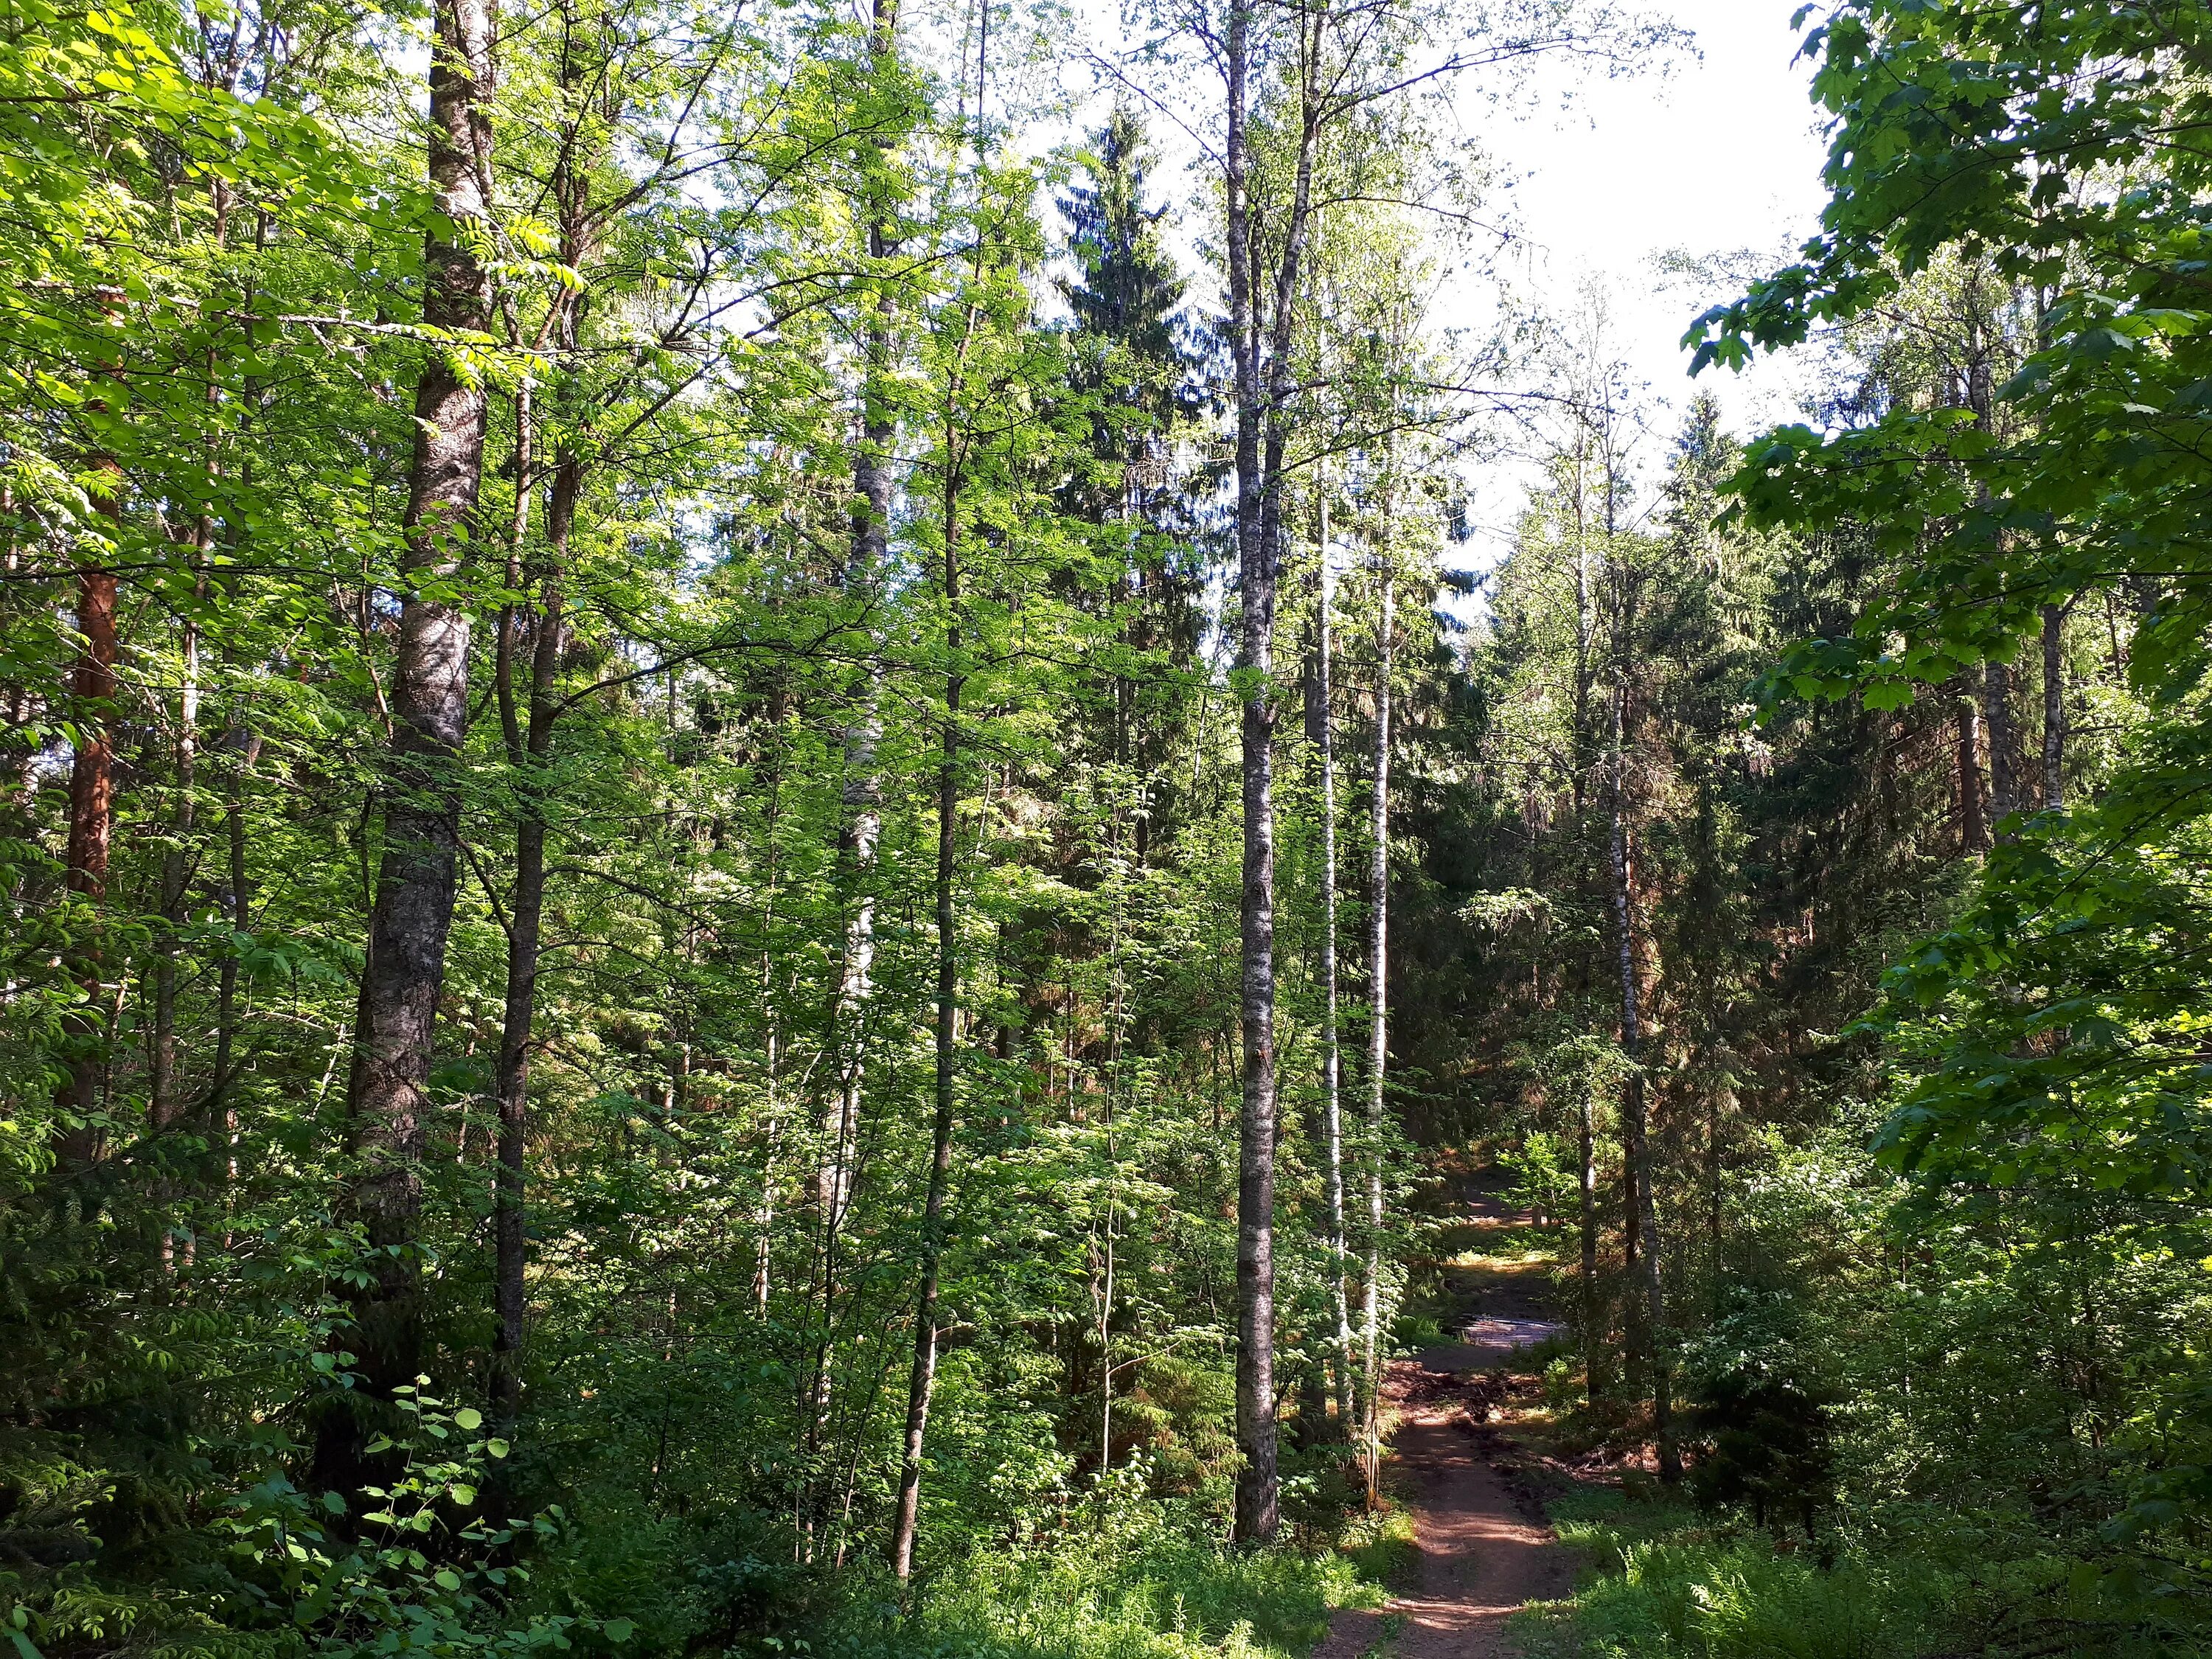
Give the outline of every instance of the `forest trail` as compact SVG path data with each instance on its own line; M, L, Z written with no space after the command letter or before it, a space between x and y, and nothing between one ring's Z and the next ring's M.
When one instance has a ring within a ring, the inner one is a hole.
M1372 1650L1393 1659L1504 1659L1516 1650L1507 1632L1508 1620L1523 1605L1565 1595L1571 1587L1571 1563L1532 1499L1518 1492L1495 1462L1499 1443L1486 1422L1498 1390L1490 1376L1518 1352L1558 1331L1546 1310L1541 1268L1488 1255L1491 1239L1526 1218L1511 1212L1476 1177L1452 1183L1465 1221L1445 1231L1445 1246L1454 1254L1437 1262L1450 1328L1460 1337L1394 1364L1383 1390L1397 1417L1389 1484L1395 1500L1412 1506L1419 1558L1417 1580L1379 1611L1350 1610L1339 1613L1312 1659L1357 1659Z

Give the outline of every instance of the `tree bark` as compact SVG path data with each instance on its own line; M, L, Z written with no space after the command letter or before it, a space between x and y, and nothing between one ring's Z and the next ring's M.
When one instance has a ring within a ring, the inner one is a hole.
M1333 735L1333 622L1334 574L1331 568L1327 482L1324 478L1317 492L1319 562L1314 732L1321 781L1322 924L1319 969L1325 990L1322 1073L1325 1152L1324 1182L1336 1328L1336 1390L1339 1420L1346 1438L1353 1432L1358 1392L1354 1343L1349 1313L1349 1255L1346 1216L1341 1100L1341 1057L1337 951L1338 909L1335 764Z
M937 964L934 1096L931 1159L923 1217L922 1264L902 1459L891 1553L894 1573L902 1584L909 1579L917 1528L921 1463L938 1354L938 1304L955 1105L958 962L955 881L957 851L960 742L958 722L965 674L959 658L962 648L958 551L960 472L948 432L942 578L946 657L945 702L938 784L938 840L935 884Z
M1247 104L1254 54L1254 0L1231 0L1224 40L1228 119L1224 153L1231 349L1235 369L1236 521L1242 606L1237 666L1241 691L1243 842L1240 1013L1243 1050L1239 1146L1237 1433L1243 1462L1237 1476L1235 1535L1247 1544L1273 1540L1280 1516L1273 1375L1273 1203L1277 1123L1277 1084L1274 1030L1273 742L1278 712L1273 651L1281 533L1281 477L1292 375L1290 350L1304 245L1311 211L1313 155L1322 114L1312 88L1318 64L1308 25L1301 19L1299 77L1300 129L1292 190L1272 279L1272 308L1263 331L1260 280L1262 258L1249 200L1250 158Z
M1987 728L1991 830L1998 839L2010 839L2001 825L2020 805L2014 768L2014 743L2009 702L2010 678L2008 664L1993 660L1985 665L1984 720Z
M71 678L72 713L77 725L72 759L64 884L66 890L95 907L105 898L113 828L113 704L117 689L117 579L112 570L94 562L79 566L76 600L76 626L81 642ZM61 1121L58 1144L64 1166L80 1167L96 1158L100 1133L94 1118L101 1096L103 1022L100 1012L103 957L95 934L70 964L83 1000L61 1023L68 1044L67 1065L56 1101ZM121 520L123 476L111 459L98 467L106 488L92 497L94 508L112 524Z
M365 1480L366 1414L419 1372L423 1357L419 1266L416 1253L426 1097L454 896L459 826L459 758L467 725L468 613L447 592L466 555L481 484L487 417L486 397L444 352L432 352L419 372L404 535L398 646L390 701L394 724L391 778L384 788L384 836L347 1090L348 1138L359 1167L342 1204L376 1253L371 1285L348 1291L353 1323L343 1343L356 1352L361 1387L330 1392L319 1415L313 1475L321 1486L350 1493ZM439 0L429 73L429 178L442 217L457 227L488 221L496 0ZM434 229L426 239L424 323L445 330L483 331L489 325L489 283L465 239Z
M182 624L180 648L182 675L173 754L173 801L161 872L160 911L163 924L155 963L149 1127L157 1135L170 1128L179 1115L179 1060L175 1020L179 937L185 921L185 897L190 858L188 845L194 833L199 700L199 630L197 618L188 615ZM204 520L196 539L197 556L204 560L209 543Z
M2063 633L2065 608L2054 604L2041 607L2043 663L2042 805L2045 810L2056 810L2064 805L2063 760L2065 730L2064 696L2065 680Z
M1969 855L1984 849L1988 842L1981 793L1979 710L1971 694L1962 692L1958 701L1954 771L1960 805L1960 850Z
M1237 1478L1234 1534L1241 1542L1267 1541L1277 1529L1279 1504L1273 1376L1273 1222L1275 1092L1273 1035L1272 748L1274 703L1264 680L1271 670L1274 550L1263 536L1262 406L1255 281L1255 249L1248 194L1247 84L1254 18L1251 0L1231 0L1225 37L1228 111L1225 155L1227 257L1236 401L1236 521L1242 606L1237 666L1242 683L1243 854L1240 908L1242 1077L1239 1152L1236 1434L1243 1462Z
M1620 1046L1626 1069L1622 1094L1622 1123L1626 1172L1632 1184L1632 1212L1640 1246L1632 1267L1642 1298L1637 1344L1650 1387L1661 1477L1670 1483L1680 1480L1681 1467L1673 1432L1669 1370L1664 1346L1664 1302L1644 1081L1642 1071L1642 1029L1626 781L1626 708L1627 692L1625 661L1615 687L1610 847L1620 990Z
M1371 1506L1378 1498L1382 1356L1380 1323L1382 1247L1385 1211L1383 1170L1387 1101L1389 876L1389 787L1393 710L1391 682L1395 659L1395 586L1385 501L1385 537L1378 574L1375 744L1370 779L1369 959L1367 1244L1363 1300L1365 1428L1364 1464L1368 1498Z
M1598 1283L1598 1210L1596 1193L1595 1104L1592 1080L1586 1075L1580 1079L1579 1123L1579 1201L1580 1246L1579 1281L1585 1365L1585 1396L1593 1405L1603 1389L1603 1320Z
M520 751L513 753L518 813L502 1037L495 1065L495 1093L499 1122L495 1200L496 1332L493 1367L493 1400L503 1422L511 1425L520 1414L527 1261L525 1155L529 1129L528 1085L537 983L541 957L547 830L544 770L550 758L568 555L581 480L581 464L573 444L564 444L557 454L548 502L546 535L549 550L538 579L532 629L528 718Z
M822 1117L822 1147L815 1180L817 1218L817 1275L820 1319L809 1380L806 1446L811 1463L819 1459L833 1385L830 1354L842 1224L851 1196L851 1159L863 1104L866 1052L866 1010L872 994L875 897L872 886L881 829L881 784L877 756L882 732L875 676L864 672L842 738L843 777L837 873L848 905L828 1032L835 1091ZM892 343L886 299L879 287L870 292L863 329L859 440L854 463L854 504L842 590L865 610L872 609L886 558L893 485L890 452L896 428L890 399ZM896 0L874 0L871 27L871 64L878 73L892 66L896 47ZM868 263L875 271L895 249L889 205L872 199L862 205ZM799 1525L809 1550L817 1504L812 1472L801 1487Z

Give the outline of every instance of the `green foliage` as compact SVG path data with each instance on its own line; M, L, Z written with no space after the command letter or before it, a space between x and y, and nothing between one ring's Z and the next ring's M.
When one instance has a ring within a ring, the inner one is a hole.
M1383 1595L1380 1583L1354 1565L1368 1549L1341 1555L1228 1550L1191 1516L1143 1500L1141 1485L1123 1485L1118 1497L1073 1511L1051 1540L1029 1551L981 1550L933 1586L921 1617L908 1626L831 1638L831 1646L889 1654L975 1656L976 1659L1197 1659L1206 1655L1295 1659L1323 1635L1334 1608L1377 1605Z
M520 1546L552 1538L562 1518L557 1506L528 1522L496 1524L476 1513L490 1464L509 1453L506 1440L480 1434L483 1416L473 1407L452 1407L416 1386L398 1389L399 1433L374 1437L368 1450L397 1465L390 1485L366 1487L361 1496L374 1507L349 1516L345 1497L328 1491L314 1500L276 1472L240 1496L226 1523L246 1597L310 1638L316 1650L331 1655L417 1653L446 1656L474 1651L519 1654L571 1648L574 1618L540 1616L506 1630L509 1605L531 1577L528 1566L510 1564ZM611 1643L628 1640L632 1621L616 1620L586 1626Z
M1770 1540L1729 1539L1687 1527L1679 1511L1655 1510L1607 1493L1594 1493L1555 1510L1561 1540L1584 1555L1596 1576L1577 1593L1569 1608L1522 1616L1531 1652L1548 1659L1658 1659L1661 1655L1698 1659L1901 1659L1941 1650L1950 1611L1967 1592L1966 1577L1909 1563L1900 1566L1856 1557L1829 1561L1778 1553Z
M1517 1208L1527 1209L1553 1223L1565 1219L1577 1198L1579 1179L1563 1138L1543 1129L1528 1133L1519 1146L1501 1152L1498 1163L1512 1177L1506 1200Z

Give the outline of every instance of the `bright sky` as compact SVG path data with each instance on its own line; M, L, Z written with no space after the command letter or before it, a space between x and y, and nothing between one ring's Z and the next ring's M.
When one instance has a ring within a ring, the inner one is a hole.
M1678 251L1696 259L1750 253L1730 263L1764 270L1785 261L1817 227L1824 150L1790 19L1799 0L1620 0L1668 16L1695 36L1692 48L1644 73L1606 80L1559 61L1545 66L1514 113L1498 111L1470 84L1460 108L1462 131L1490 159L1500 188L1484 216L1502 216L1516 231L1498 268L1519 309L1552 317L1569 313L1592 278L1604 285L1612 319L1612 350L1648 388L1649 460L1656 464L1695 389L1678 343L1692 317L1737 292L1733 276L1704 289L1658 269L1659 256ZM1740 436L1798 416L1800 372L1779 362L1738 375L1711 368L1700 379L1721 397L1727 426ZM1526 460L1507 456L1480 465L1469 479L1478 537L1462 556L1480 568L1500 556L1536 472ZM1164 161L1153 187L1170 195L1195 150L1174 118L1184 95L1218 100L1219 87L1200 69L1200 84L1153 106L1149 120ZM1494 315L1495 278L1485 276L1449 284L1432 317L1447 327ZM1089 38L1109 52L1125 48L1132 38L1120 15L1129 0L1074 0ZM1172 222L1186 265L1198 264L1195 240L1211 228L1186 204ZM1057 64L1071 93L1088 76L1084 63L1069 52ZM1092 87L1081 120L1094 123L1110 94Z
M1815 229L1825 196L1818 177L1825 150L1808 98L1809 66L1792 62L1797 42L1788 24L1796 0L1678 0L1662 8L1696 36L1696 52L1661 74L1577 82L1567 109L1552 97L1538 114L1471 125L1513 179L1507 198L1525 241L1507 261L1510 277L1544 313L1566 312L1584 282L1595 276L1606 287L1614 326L1613 350L1650 389L1655 460L1698 384L1711 384L1722 400L1728 426L1741 435L1797 416L1796 377L1787 362L1763 364L1741 375L1710 368L1693 384L1677 343L1692 317L1733 292L1701 289L1655 269L1658 256L1675 249L1698 258L1753 250L1761 268L1780 261ZM1519 506L1526 469L1497 468L1479 495L1478 516L1492 558ZM1547 83L1564 89L1571 79L1562 71Z

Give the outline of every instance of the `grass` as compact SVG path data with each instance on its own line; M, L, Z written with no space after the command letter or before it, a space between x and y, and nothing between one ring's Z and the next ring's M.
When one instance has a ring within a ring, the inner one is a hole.
M1048 1546L981 1551L940 1575L928 1588L913 1619L902 1620L886 1606L856 1607L821 1646L831 1651L901 1659L1301 1659L1327 1632L1332 1613L1341 1607L1376 1607L1413 1555L1410 1518L1400 1512L1352 1518L1334 1547L1322 1551L1231 1551L1188 1524L1146 1517L1064 1534Z
M1554 1525L1563 1542L1579 1551L1585 1564L1585 1582L1571 1601L1524 1615L1520 1629L1531 1659L1902 1659L1937 1650L1965 1584L1955 1577L1924 1565L1852 1558L1825 1565L1814 1554L1780 1554L1764 1534L1732 1534L1702 1525L1692 1513L1668 1501L1637 1502L1619 1492L1586 1487L1553 1506Z
M1911 1550L1784 1551L1764 1532L1714 1523L1673 1499L1583 1485L1550 1506L1558 1534L1583 1557L1583 1582L1571 1599L1523 1613L1514 1627L1528 1659L2201 1659L2209 1650L2184 1610L2065 1594L2063 1563L2054 1558L1940 1559Z

